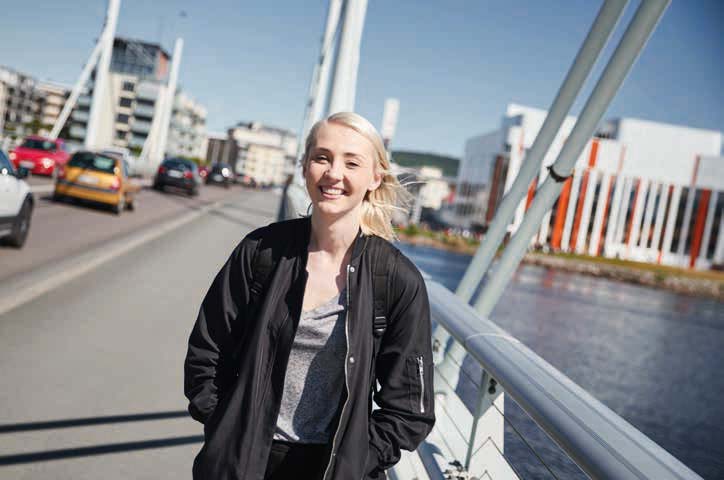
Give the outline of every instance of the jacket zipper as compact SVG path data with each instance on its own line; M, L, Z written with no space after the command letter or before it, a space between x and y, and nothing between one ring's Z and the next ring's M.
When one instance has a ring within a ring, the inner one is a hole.
M420 379L421 388L420 397L420 413L425 413L424 402L424 392L425 388L424 379L424 371L423 356L417 357L418 371Z
M343 405L338 424L333 437L332 448L329 461L322 479L327 479L333 461L336 455L337 442L337 438L346 407L349 400L348 373L347 362L348 364L349 346L349 333L348 329L350 313L351 313L350 302L350 266L348 263L347 268L346 289L347 311L345 317L345 336L346 348L344 365L345 383L345 401Z

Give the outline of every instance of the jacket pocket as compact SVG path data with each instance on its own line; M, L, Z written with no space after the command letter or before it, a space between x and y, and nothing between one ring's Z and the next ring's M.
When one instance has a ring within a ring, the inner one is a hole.
M407 358L407 367L410 407L411 411L419 413L426 413L426 400L425 396L427 368L424 359L422 355L416 355Z

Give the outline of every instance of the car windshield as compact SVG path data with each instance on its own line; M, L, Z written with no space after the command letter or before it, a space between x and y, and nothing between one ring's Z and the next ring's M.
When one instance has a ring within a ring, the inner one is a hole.
M164 164L167 168L180 170L183 171L189 170L193 171L194 164L185 162L180 160L165 160Z
M25 139L21 145L21 147L30 149L34 149L47 151L51 151L55 150L56 146L54 142L46 140L36 139Z
M115 159L87 152L75 154L69 162L67 166L75 167L113 174L116 161Z

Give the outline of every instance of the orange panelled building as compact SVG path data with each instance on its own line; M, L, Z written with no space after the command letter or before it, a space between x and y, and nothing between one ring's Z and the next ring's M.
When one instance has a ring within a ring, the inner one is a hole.
M724 162L721 133L630 118L620 118L604 122L577 160L573 175L564 182L559 199L544 219L538 232L531 240L531 246L553 250L703 269L724 263ZM468 190L486 191L484 206L474 213L486 223L493 218L497 207L514 180L546 116L543 110L512 104L507 109L499 130L469 139L459 172L458 185L465 184ZM511 234L516 231L528 207L535 198L535 191L548 174L546 167L554 163L577 119L568 116L545 158L538 178L532 182L509 227ZM474 176L476 162L488 171ZM459 194L456 203L472 202Z

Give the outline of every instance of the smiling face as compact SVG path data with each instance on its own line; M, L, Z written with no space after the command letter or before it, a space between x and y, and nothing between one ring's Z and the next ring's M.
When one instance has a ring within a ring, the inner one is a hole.
M366 194L380 186L381 177L376 171L376 161L374 145L368 139L351 128L337 123L325 122L317 130L316 135L305 162L304 175L307 187L315 213L333 219L349 215L359 215L361 206Z

